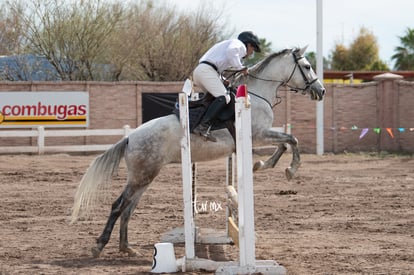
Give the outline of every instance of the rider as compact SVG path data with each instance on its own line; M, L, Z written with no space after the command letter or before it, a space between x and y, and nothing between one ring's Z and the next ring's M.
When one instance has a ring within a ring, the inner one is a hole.
M237 70L241 70L244 75L248 74L247 68L242 65L241 59L245 58L251 55L253 51L260 52L260 42L257 36L252 31L246 31L239 34L237 39L225 40L216 44L207 51L201 58L198 65L193 72L193 78L194 84L198 86L203 90L208 92L215 97L214 101L210 104L199 125L192 131L196 134L203 136L208 140L216 142L216 138L210 134L211 122L217 115L231 100L226 88L220 78L220 73L228 69Z

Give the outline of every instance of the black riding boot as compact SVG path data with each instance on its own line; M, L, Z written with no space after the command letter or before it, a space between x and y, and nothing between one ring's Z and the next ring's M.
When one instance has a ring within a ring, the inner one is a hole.
M219 96L211 103L203 117L200 123L193 131L193 133L203 136L208 140L215 142L217 141L215 137L211 135L210 129L211 127L211 120L213 120L219 113L219 112L223 110L226 105L227 105L225 96Z

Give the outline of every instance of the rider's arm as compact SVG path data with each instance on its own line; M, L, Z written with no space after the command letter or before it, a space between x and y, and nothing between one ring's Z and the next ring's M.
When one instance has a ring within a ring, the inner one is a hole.
M233 43L227 48L226 55L226 56L228 63L231 67L231 69L238 70L240 70L244 68L243 64L241 62L242 57L246 55L246 51L245 47L240 47L240 45Z

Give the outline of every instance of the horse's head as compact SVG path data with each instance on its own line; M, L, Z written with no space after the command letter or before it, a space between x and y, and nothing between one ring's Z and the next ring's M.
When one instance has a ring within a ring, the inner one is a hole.
M250 77L257 83L280 83L277 87L282 86L286 86L295 91L300 91L304 94L308 93L312 100L322 100L325 93L325 88L313 70L309 61L305 58L304 53L307 47L302 47L304 48L287 49L271 54L250 69Z
M307 45L306 47L294 49L291 52L293 59L293 68L291 73L288 79L285 84L290 88L295 91L300 91L304 94L309 93L312 100L317 100L319 101L323 99L325 93L325 89L323 85L317 76L312 68L310 63L304 55Z

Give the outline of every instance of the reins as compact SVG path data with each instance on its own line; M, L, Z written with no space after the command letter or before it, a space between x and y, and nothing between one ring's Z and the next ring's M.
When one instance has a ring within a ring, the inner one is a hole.
M280 97L276 95L277 102L276 103L272 105L267 99L255 93L248 90L248 93L255 96L256 97L265 101L270 107L272 109L277 105L281 103L281 97Z
M231 81L229 86L234 86L233 84L237 78L238 79L240 77L244 77L246 76L239 74L244 70L224 70L220 75L221 79L224 81L228 81L228 79L233 79L233 81ZM248 90L248 93L266 102L270 107L272 109L277 105L281 103L281 97L277 96L277 92L276 95L277 102L276 103L272 105L267 99L255 93ZM227 72L230 72L230 74L226 79L223 74ZM274 82L276 81L268 80ZM250 74L247 76L251 76ZM259 80L263 80L265 79L261 79Z
M222 80L224 81L229 79L233 79L234 81L230 82L233 83L237 78L238 80L239 76L245 77L244 75L240 75L240 72L244 70L237 70L233 71L227 70L220 74ZM248 93L266 102L272 110L276 105L277 105L281 103L282 102L281 97L278 96L276 90L276 97L275 95L276 101L276 103L272 105L267 99L249 90L248 89ZM250 74L247 75L257 79L260 80L272 82L280 82L282 81L272 80L268 80L257 77ZM226 72L231 72L231 74L226 78L222 75ZM229 86L233 86L232 84Z

